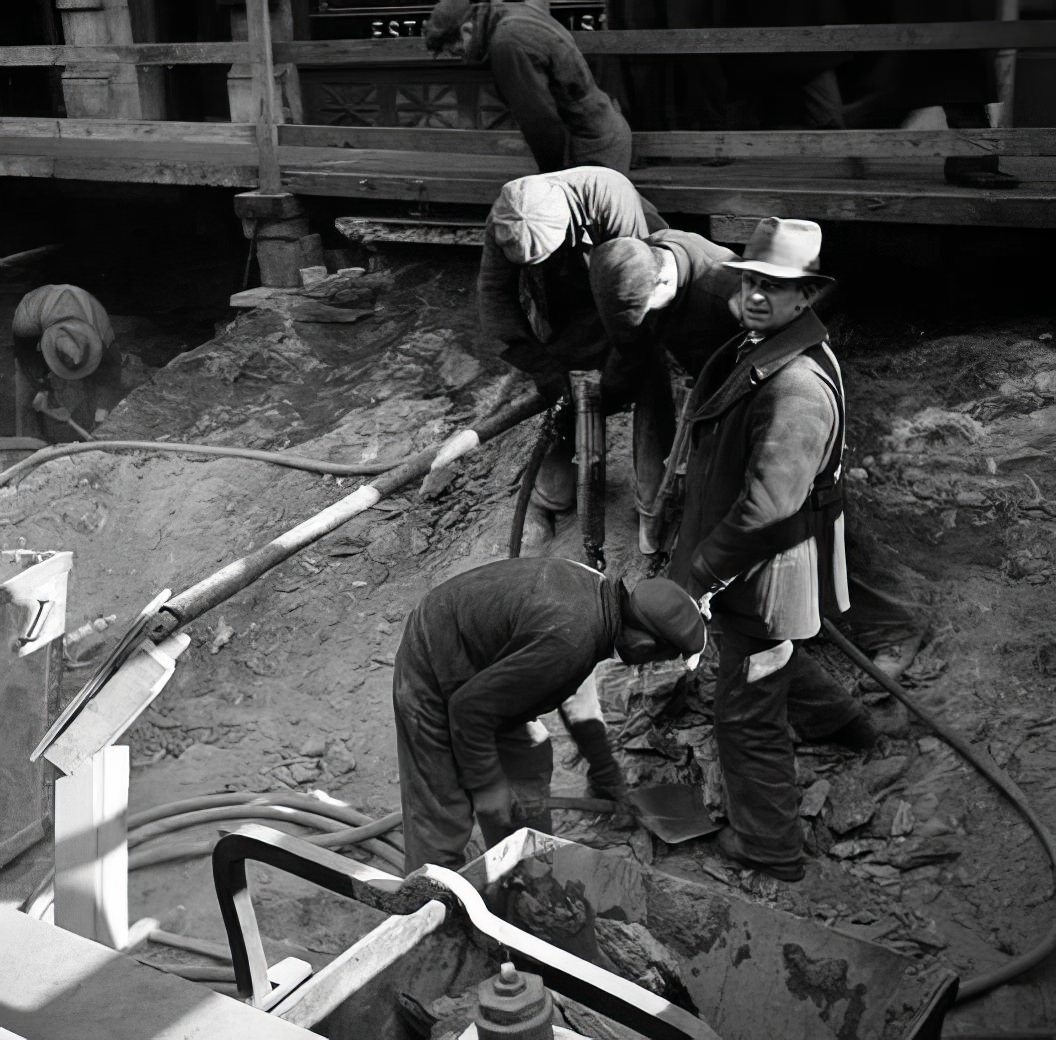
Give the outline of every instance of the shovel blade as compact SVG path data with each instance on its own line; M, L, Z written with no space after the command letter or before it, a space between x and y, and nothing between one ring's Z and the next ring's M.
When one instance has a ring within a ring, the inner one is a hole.
M643 826L666 843L674 844L716 833L724 825L713 820L704 805L702 793L697 785L669 783L639 787L628 794L628 801L634 806L638 820Z

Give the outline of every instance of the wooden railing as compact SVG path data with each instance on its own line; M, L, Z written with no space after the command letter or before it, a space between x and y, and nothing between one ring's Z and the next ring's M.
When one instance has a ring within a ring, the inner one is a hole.
M275 64L306 66L383 66L427 60L421 39L373 39L271 42L266 0L248 0L248 42L152 43L88 46L17 46L0 48L0 67L69 65L83 63L152 66L246 64L253 68L255 124L5 118L0 121L0 173L4 155L56 155L89 141L122 143L121 154L130 160L164 143L215 146L214 160L227 147L240 164L247 162L246 147L254 147L259 189L270 194L282 190L281 155L286 148L365 149L509 156L528 155L523 138L518 132L413 128L318 126L282 123L275 110L272 76ZM577 32L574 38L587 55L756 54L775 52L830 52L1056 49L1056 19L1044 20L772 28ZM959 155L1056 156L1056 128L1004 128L984 130L907 130L636 132L636 153L641 159L854 158L910 159ZM459 65L453 59L438 59L437 67Z

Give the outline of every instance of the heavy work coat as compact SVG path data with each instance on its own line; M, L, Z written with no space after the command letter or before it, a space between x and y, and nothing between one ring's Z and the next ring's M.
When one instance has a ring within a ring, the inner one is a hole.
M618 237L644 238L650 231L642 199L630 181L619 172L594 167L580 167L545 175L561 188L569 203L570 219L564 245L547 259L532 267L531 276L541 281L547 312L549 335L533 328L524 305L523 267L508 260L496 240L489 216L477 286L482 333L506 345L501 356L516 368L532 375L541 385L576 367L598 367L605 348L604 332L593 305L586 257L593 246Z
M512 559L490 564L461 574L430 591L410 614L395 661L393 693L408 870L428 861L458 867L474 821L470 792L502 779L517 780L516 769L537 761L525 732L537 716L555 709L578 690L598 662L612 656L620 622L619 587L588 567L562 559Z
M503 560L459 575L430 591L411 613L395 662L394 698L399 711L427 705L442 709L450 730L450 749L465 788L473 789L492 784L502 775L495 747L495 733L518 726L554 709L575 693L600 661L612 656L619 625L618 587L593 569L574 562L556 558Z
M833 592L825 610L845 610L848 606L841 511L837 517L821 512L808 515L812 533L788 548L780 523L798 514L810 498L815 479L842 451L842 386L832 381L822 368L826 329L811 310L736 360L744 338L737 337L720 349L704 369L693 391L691 449L687 465L685 507L668 575L697 596L721 583L729 585L714 598L713 609L721 613L724 625L751 636L776 640L810 638L820 629L823 591Z
M569 31L548 13L530 4L493 2L474 6L473 38L466 55L468 61L488 59L497 88L527 142L541 173L592 164L628 173L631 159L631 130L610 97L598 87L587 64Z
M109 316L103 306L92 294L77 286L66 284L48 284L32 290L21 299L13 315L11 332L16 364L15 412L16 432L25 436L40 436L55 442L70 440L73 436L70 427L33 411L32 399L41 390L49 390L55 404L67 408L75 422L90 430L95 426L96 409L112 409L121 398L121 356ZM39 348L40 339L46 329L70 320L83 321L94 328L102 343L102 357L95 371L81 380L69 380L51 372Z

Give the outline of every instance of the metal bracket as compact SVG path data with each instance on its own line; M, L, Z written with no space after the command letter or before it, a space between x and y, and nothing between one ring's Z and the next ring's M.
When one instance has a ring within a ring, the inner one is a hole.
M492 914L470 880L452 870L428 863L404 880L282 832L250 823L220 838L213 850L214 884L228 936L239 994L248 997L253 1006L262 1007L268 1002L272 987L248 888L245 865L248 859L261 862L391 914L409 914L438 899L450 908L458 906L476 931L535 967L548 986L654 1040L721 1040L707 1024L661 997L594 964L566 952Z

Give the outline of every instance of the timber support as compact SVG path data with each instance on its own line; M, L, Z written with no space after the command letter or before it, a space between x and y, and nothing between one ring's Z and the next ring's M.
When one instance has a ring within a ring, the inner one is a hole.
M284 192L272 193L253 191L237 194L234 201L236 215L241 219L245 237L254 243L263 286L274 288L288 288L300 286L300 269L324 264L321 235L309 233L309 221L303 204L297 196Z

